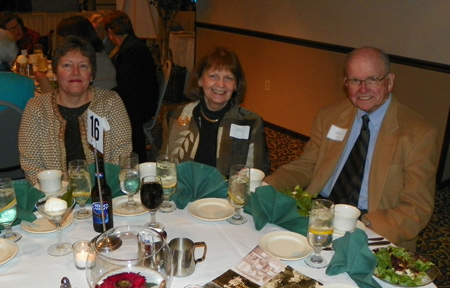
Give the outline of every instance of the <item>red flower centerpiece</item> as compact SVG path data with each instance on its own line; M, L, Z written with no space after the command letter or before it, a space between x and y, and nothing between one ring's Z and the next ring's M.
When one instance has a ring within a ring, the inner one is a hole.
M118 274L116 274L108 277L104 280L102 284L98 285L95 286L98 288L145 288L147 287L146 282L146 278L138 273L126 272Z

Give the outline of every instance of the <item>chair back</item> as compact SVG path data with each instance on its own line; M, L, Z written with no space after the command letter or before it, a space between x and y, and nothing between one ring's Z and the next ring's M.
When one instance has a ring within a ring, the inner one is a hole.
M0 111L0 177L4 178L19 179L24 178L24 174L20 167L18 144L18 133L20 126L22 115L22 110L12 103L5 101L0 101L0 107L4 106L8 108Z
M154 138L151 131L157 123L158 117L162 104L171 73L172 66L172 62L169 60L167 60L162 67L157 76L158 78L159 94L157 106L157 109L153 118L144 124L144 132L150 145L154 143Z

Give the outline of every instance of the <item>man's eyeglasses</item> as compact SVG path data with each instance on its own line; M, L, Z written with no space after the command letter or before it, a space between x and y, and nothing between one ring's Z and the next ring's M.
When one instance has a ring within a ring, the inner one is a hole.
M356 89L360 87L363 82L365 83L366 87L370 88L377 87L380 83L383 79L384 80L387 75L391 73L389 72L382 77L383 78L373 77L369 77L363 80L357 79L356 78L346 79L345 84L352 88Z
M17 25L11 28L7 29L9 32L12 32L20 30L21 28L20 24L17 24Z

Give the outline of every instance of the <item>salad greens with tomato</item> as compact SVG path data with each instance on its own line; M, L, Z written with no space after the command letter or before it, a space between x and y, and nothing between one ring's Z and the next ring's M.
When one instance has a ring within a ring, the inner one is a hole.
M387 247L379 248L373 250L378 261L377 267L375 268L374 275L387 282L406 287L415 287L424 285L432 281L426 273L434 264L431 262L426 260L422 257L412 252L400 247L389 246Z
M312 206L313 196L306 192L299 186L297 185L293 190L287 189L280 191L282 193L291 197L295 199L298 211L300 215L305 216L309 216L310 211Z

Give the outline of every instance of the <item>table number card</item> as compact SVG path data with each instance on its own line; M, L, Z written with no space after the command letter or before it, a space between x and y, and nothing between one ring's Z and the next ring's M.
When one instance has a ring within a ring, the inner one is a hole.
M109 131L109 126L108 121L104 118L97 115L97 114L90 110L88 110L88 142L95 148L102 153L104 153L103 148L103 141L104 131Z

